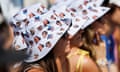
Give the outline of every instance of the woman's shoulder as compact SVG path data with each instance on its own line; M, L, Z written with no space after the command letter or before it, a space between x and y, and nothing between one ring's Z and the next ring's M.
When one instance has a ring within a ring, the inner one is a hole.
M87 57L85 56L82 62L83 64L82 63L83 68L82 66L83 70L82 68L83 71L81 72L99 72L99 69L94 61L89 57Z
M96 64L89 56L83 55L79 55L77 59L77 55L76 58L75 57L73 58L76 59L75 64L75 68L76 72L99 72L99 69Z
M89 55L89 52L81 49L79 49L80 55L80 56L77 62L78 65L76 66L80 66L78 68L79 70L83 70L78 72L99 72L99 70L96 64L93 60Z
M98 72L99 71L95 62L90 58L89 53L88 51L80 49L78 49L74 52L76 53L72 53L74 54L69 56L73 62L71 63L74 63L75 69L76 67L77 72ZM94 69L91 71L89 70Z

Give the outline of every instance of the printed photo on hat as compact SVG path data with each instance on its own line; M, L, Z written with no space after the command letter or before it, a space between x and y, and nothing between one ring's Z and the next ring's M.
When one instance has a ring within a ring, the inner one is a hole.
M76 16L72 18L72 24L68 31L68 34L72 36L74 36L81 28L83 24L86 24L84 23L88 20L87 19L83 19L83 18L79 16Z

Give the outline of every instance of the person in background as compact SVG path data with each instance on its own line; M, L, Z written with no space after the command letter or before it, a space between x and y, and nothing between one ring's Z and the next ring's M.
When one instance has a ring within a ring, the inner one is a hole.
M11 43L13 39L14 35L13 37L13 31L11 27L7 24L2 15L2 12L0 7L0 58L1 56L0 65L0 71L3 72L7 72L7 69L5 64L7 64L4 62L7 62L3 60L7 60L3 57L5 57L5 52L3 51L9 49L12 43Z
M98 25L96 25L96 30L97 28L96 32L98 29L98 31L101 35L102 33L101 38L106 44L106 54L107 52L106 56L108 61L109 66L108 64L108 69L110 72L112 71L116 71L120 68L117 69L117 68L116 64L117 65L119 61L118 60L118 53L119 49L118 51L119 43L119 31L118 33L119 29L119 23L120 23L118 18L119 16L119 1L117 0L106 0L106 3L103 4L103 6L107 6L111 7L111 10L107 13L105 18L98 21ZM113 63L112 64L112 65L109 64ZM108 3L109 2L111 3Z
M115 40L113 36L114 28L113 24L109 23L111 22L110 19L109 15L110 17L109 13L112 11L109 11L104 17L98 20L98 25L97 23L95 27L97 28L95 30L100 34L101 40L105 42L106 54L107 62L108 66L107 64L108 68L108 72L112 72L113 71L117 72L118 71L117 66L117 64L115 62L115 54L114 56L115 52L114 54L115 50Z
M114 57L115 57L115 62L117 65L120 65L119 63L119 53L120 53L119 51L120 39L119 39L119 35L120 35L119 32L120 31L120 21L119 21L120 13L119 12L120 12L120 4L119 3L120 3L120 1L119 0L109 0L109 4L105 5L111 7L111 11L109 12L109 14L108 14L109 23L110 23L110 25L112 25L111 29L112 28L112 36L114 40L114 47L116 47L114 48ZM120 67L120 66L117 66ZM119 68L118 68L119 69ZM119 71L120 71L120 70Z
M105 42L104 42L100 39L100 35L99 35L97 31L96 33L96 31L93 27L93 25L90 26L86 28L84 33L83 34L83 46L80 48L90 51L90 54L92 58L96 63L100 69L101 71L102 72L108 72L107 66L106 51L106 47L105 49L106 45L105 47ZM98 24L97 25L98 27Z
M110 22L114 25L115 29L113 34L115 41L116 45L115 43L115 54L116 64L118 64L119 66L118 65L119 68L118 69L120 69L120 62L119 63L120 57L119 58L120 52L120 48L119 50L120 46L120 38L119 40L120 32L119 34L120 28L120 21L119 20L120 16L120 12L119 14L120 10L120 1L118 0L110 0L109 3L109 7L113 8L112 9L111 16L111 21L113 22ZM120 71L120 70L119 70L119 71Z
M12 44L14 39L14 34L12 26L7 22L3 16L3 14L1 8L0 9L0 58L1 56L0 63L0 72L8 72L9 63L10 64L11 64L15 62L15 63L21 61L27 57L26 53L25 55L25 50L16 52L15 53L13 49L15 48L11 46L13 45Z

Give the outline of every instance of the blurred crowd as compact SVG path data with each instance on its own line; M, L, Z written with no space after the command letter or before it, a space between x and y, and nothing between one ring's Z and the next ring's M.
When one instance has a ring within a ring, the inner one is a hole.
M0 0L0 72L120 72L120 17L120 0Z

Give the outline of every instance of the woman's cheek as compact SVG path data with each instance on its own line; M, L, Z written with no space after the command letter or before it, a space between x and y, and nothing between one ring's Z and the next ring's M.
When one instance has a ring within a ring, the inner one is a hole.
M116 9L116 10L112 16L112 20L117 23L120 24L120 9Z

